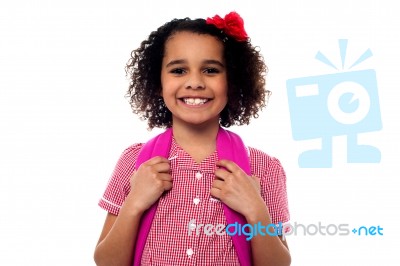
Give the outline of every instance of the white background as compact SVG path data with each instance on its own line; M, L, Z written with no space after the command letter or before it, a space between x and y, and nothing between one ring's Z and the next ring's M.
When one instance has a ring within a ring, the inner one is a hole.
M384 236L289 236L288 240L294 265L396 265L398 240L399 179L397 157L399 149L399 89L398 81L400 20L394 1L344 1L263 1L228 1L52 1L39 0L35 1L7 1L0 5L0 265L94 265L92 256L106 213L97 206L119 155L130 144L146 140L159 131L149 132L145 123L133 115L124 96L127 86L124 69L130 54L151 31L175 17L205 18L217 14L224 15L234 9L241 14L253 43L260 47L269 68L267 88L273 92L268 106L259 117L248 126L232 129L240 133L250 146L255 146L280 159L286 170L289 200L292 222L333 224L346 223L352 226L382 226ZM345 160L345 138L334 138L334 166L327 169L299 169L296 158L300 152L312 148L313 142L295 142L292 137L286 92L286 80L290 78L334 73L336 72L313 58L318 49L336 63L340 62L337 39L349 39L348 60L355 59L369 47L375 55L355 68L376 69L383 125L383 130L359 136L360 141L378 147L382 153L381 164L347 164Z

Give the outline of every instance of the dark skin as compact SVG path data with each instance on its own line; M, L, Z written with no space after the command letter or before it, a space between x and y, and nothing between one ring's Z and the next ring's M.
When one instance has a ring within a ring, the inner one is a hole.
M213 183L211 191L211 195L219 199L231 208L242 214L246 219L248 224L256 224L260 221L263 225L272 223L268 209L260 194L260 182L258 177L253 176L249 176L238 166L234 162L226 160L222 160L216 165L222 167L216 170L216 178ZM290 257L287 242L280 237L276 236L266 236L256 235L251 240L251 244L253 256L253 261L254 265L290 265Z
M219 114L226 104L227 100L227 77L223 56L222 44L216 39L207 35L199 35L184 32L177 34L166 43L162 72L162 95L168 108L171 112L173 122L172 126L175 142L199 163L215 151L217 134L220 126L219 121ZM140 219L145 211L160 198L162 194L172 188L173 182L170 172L170 164L167 158L155 157L142 164L130 178L131 189L118 215L108 214L94 254L96 265L131 265ZM216 171L210 194L219 199L225 204L243 215L249 224L271 224L271 219L268 209L260 194L260 184L258 178L249 176L232 161L222 160L217 163L220 168ZM253 265L267 265L290 265L291 259L286 242L276 236L256 236L251 239ZM185 98L196 99L208 99L207 103L194 105L186 103Z
M97 265L132 265L133 256L132 251L135 246L135 240L137 235L139 222L142 215L164 192L172 188L172 179L169 173L170 167L169 162L166 158L160 157L155 157L142 164L136 172L132 176L130 182L131 186L131 190L122 207L118 216L108 213L104 224L103 229L97 244L94 256L95 261Z
M173 188L172 179L169 173L169 161L162 157L155 157L144 163L131 177L131 191L122 208L119 215L108 214L97 246L95 258L99 265L130 265L132 260L132 251L135 245L134 240L137 234L137 225L144 211L148 209L164 192ZM270 225L271 221L268 209L260 195L260 183L257 177L246 175L233 161L222 160L217 163L221 168L215 171L216 176L210 194L219 199L233 209L243 214L249 224L255 224L259 222ZM251 240L254 265L290 265L290 256L286 241L277 236L255 236ZM104 264L99 262L104 258ZM114 254L119 254L118 258Z
M96 261L105 258L113 259L97 265L130 265L132 260L132 251L135 245L134 240L137 234L137 225L144 211L148 209L164 192L173 188L172 179L169 173L169 160L162 157L155 157L144 163L131 177L131 192L122 207L119 216L108 213L96 250ZM260 183L257 177L246 175L233 161L222 160L217 163L221 168L217 169L215 173L216 177L211 188L210 194L219 199L233 209L243 214L249 224L255 224L259 222L270 225L271 221L268 209L260 195ZM287 243L279 237L267 236L255 236L251 240L254 265L290 265L290 258ZM115 254L119 254L118 260Z

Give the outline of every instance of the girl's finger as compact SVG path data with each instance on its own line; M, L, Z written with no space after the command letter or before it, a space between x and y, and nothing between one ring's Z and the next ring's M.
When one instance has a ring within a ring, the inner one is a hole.
M216 179L215 179L212 184L212 188L215 188L222 189L222 188L224 185L224 181Z
M217 166L225 168L228 171L233 173L234 172L241 170L241 168L235 163L229 160L221 160L216 163Z
M172 186L172 182L168 181L163 181L163 185L164 191L170 190L171 189L173 185Z
M172 176L169 174L163 173L161 173L158 175L159 179L159 180L171 182L172 180Z
M254 175L251 175L251 178L258 183L260 183L260 178Z
M226 171L228 170L222 169L218 169L215 171L215 175L217 179L224 180L230 175L230 172Z
M216 197L214 198L220 199L221 191L220 189L216 188L212 187L214 188L211 188L210 192L211 196Z
M156 171L156 172L161 173L169 173L170 169L170 165L168 160L167 162L161 162L153 165L153 166Z

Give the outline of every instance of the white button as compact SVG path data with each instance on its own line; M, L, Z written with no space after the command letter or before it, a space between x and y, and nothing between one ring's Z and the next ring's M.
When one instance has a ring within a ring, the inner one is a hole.
M200 200L199 198L195 198L194 197L193 202L195 205L199 204Z
M203 177L202 173L198 172L195 174L196 179L199 180Z
M189 250L188 248L186 252L189 257L192 256L194 252L193 253L193 249L189 248Z

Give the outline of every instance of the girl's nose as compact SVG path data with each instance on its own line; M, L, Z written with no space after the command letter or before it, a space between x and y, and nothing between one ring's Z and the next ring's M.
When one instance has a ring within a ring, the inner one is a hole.
M185 88L190 89L203 89L205 88L205 84L203 79L201 75L202 74L195 73L191 73L193 74L188 75L188 78L185 85Z

